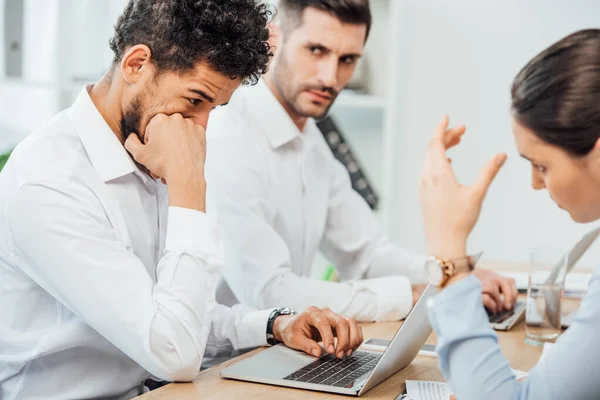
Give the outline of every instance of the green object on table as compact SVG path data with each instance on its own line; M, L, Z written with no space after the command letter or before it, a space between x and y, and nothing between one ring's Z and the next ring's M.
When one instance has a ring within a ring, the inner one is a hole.
M7 153L0 155L0 171L1 171L8 160L12 151L12 150Z
M327 281L335 281L333 282L339 281L339 277L335 268L336 267L332 265L328 265L325 269L324 274L323 272L322 280Z

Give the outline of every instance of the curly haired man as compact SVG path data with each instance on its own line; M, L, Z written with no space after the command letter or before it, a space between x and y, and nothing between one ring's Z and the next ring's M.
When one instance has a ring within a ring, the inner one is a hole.
M24 398L65 399L125 399L144 392L143 382L152 376L167 381L188 381L197 377L204 355L212 356L221 351L259 346L279 341L319 357L322 350L316 341L322 339L326 348L349 355L363 339L357 323L313 306L300 314L281 309L257 311L246 306L226 307L215 303L215 290L224 258L219 230L205 212L204 162L206 154L205 130L210 111L227 103L240 84L254 82L264 73L271 55L268 30L269 10L257 0L131 0L118 20L110 44L115 56L111 67L98 83L86 86L70 108L60 113L17 147L0 175L0 395L1 399Z

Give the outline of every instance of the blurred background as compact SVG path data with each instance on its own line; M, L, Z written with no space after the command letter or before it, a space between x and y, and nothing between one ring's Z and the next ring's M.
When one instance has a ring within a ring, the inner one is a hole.
M361 165L370 183L380 198L376 214L392 241L417 251L426 252L418 202L418 179L425 148L433 128L444 113L448 113L455 124L467 123L468 133L460 147L451 153L456 174L463 183L472 182L487 159L500 150L507 152L510 158L490 190L479 224L469 242L470 251L483 251L485 260L527 261L531 247L554 246L567 249L592 226L575 225L564 211L558 209L545 192L533 192L530 186L530 165L516 154L510 130L509 90L513 78L522 66L542 49L574 30L599 26L600 0L516 0L490 1L462 0L371 0L374 22L365 57L349 90L342 93L332 111L332 115ZM113 25L128 0L0 0L0 154L8 151L27 135L72 102L84 83L94 81L109 67L112 57L108 44ZM580 263L592 268L600 257L600 246L595 246ZM315 276L327 263L320 258L316 261Z

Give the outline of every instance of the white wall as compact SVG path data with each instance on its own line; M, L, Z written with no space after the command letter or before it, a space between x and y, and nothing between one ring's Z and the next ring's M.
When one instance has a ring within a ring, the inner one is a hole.
M530 167L526 161L520 160L514 146L509 124L510 86L515 75L529 59L555 41L576 30L600 25L600 0L508 0L498 1L460 0L397 0L404 2L400 24L401 36L394 51L399 51L401 62L397 69L399 102L394 109L396 123L394 179L396 185L391 202L391 237L409 248L426 251L417 197L419 174L426 145L434 126L444 113L449 113L454 123L466 123L468 128L464 143L451 154L456 174L463 183L472 182L485 162L495 151L507 151L509 160L488 194L480 221L470 240L470 251L483 250L487 259L527 261L531 246L551 246L568 247L591 227L577 225L550 200L546 192L533 192L530 186ZM593 263L600 258L600 245L581 263Z
M113 32L113 27L128 0L24 0L23 73L22 80L3 81L3 68L0 68L0 152L12 147L24 137L71 103L78 93L81 82L94 81L109 68L112 57L108 42ZM0 10L4 10L4 0L0 0ZM0 52L5 43L1 39ZM5 20L0 11L0 22Z

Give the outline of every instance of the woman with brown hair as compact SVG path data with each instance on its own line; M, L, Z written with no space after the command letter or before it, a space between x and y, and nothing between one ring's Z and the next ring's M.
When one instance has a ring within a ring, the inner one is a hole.
M579 223L592 222L600 218L600 30L591 29L577 32L557 42L531 60L515 78L512 89L512 124L514 137L519 153L531 163L532 187L536 190L547 189L553 201ZM437 349L443 373L459 399L600 399L600 380L596 379L600 366L600 276L596 272L590 281L588 292L568 331L559 338L553 351L532 369L527 379L518 383L499 347L496 334L489 326L488 316L481 305L480 284L469 272L459 272L438 284L443 290L430 301L430 320L439 340ZM438 126L429 146L422 175L420 192L422 212L429 251L441 263L467 259L466 241L479 216L483 199L490 184L506 159L506 154L498 154L488 162L477 182L470 187L458 184L445 151L458 144L465 131L465 126L448 129L448 118L444 119Z

